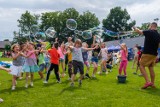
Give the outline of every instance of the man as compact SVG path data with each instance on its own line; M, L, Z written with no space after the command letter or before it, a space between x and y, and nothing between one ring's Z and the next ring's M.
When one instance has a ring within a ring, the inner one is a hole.
M149 29L150 30L143 30L145 31L139 30L140 29L134 27L134 30L138 33L145 36L144 47L144 49L141 57L140 64L140 69L143 75L146 82L142 88L143 89L145 89L150 86L154 88L155 87L154 83L155 79L154 66L156 59L158 47L160 40L160 36L157 31L157 23L154 22L150 24ZM151 81L150 81L146 72L145 66L146 67L148 67L150 73Z

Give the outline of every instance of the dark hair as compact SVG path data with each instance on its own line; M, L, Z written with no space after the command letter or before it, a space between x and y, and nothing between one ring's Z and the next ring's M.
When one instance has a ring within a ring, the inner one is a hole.
M142 49L141 46L136 47L139 49L137 50L141 50Z
M154 22L150 23L156 27L158 26L156 22Z
M57 50L59 45L58 43L59 42L55 42L54 45L54 46Z

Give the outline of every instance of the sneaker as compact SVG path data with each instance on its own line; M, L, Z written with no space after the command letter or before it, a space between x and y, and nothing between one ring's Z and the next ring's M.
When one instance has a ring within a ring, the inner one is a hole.
M72 87L74 87L74 83L72 81L70 85Z
M144 83L146 84L141 88L144 89L148 88L148 87L153 85L153 83L149 82L148 83Z
M82 84L82 80L78 80L80 87Z
M24 78L22 77L18 78L21 80Z
M28 88L28 84L25 84L25 87Z
M143 76L143 74L139 74L139 76Z
M42 82L45 84L47 84L49 82L45 80L45 81Z
M13 85L11 90L15 90L15 85L14 87Z
M106 74L108 74L108 71L106 71Z
M33 82L32 83L31 81L30 86L33 87Z
M151 87L153 88L157 88L156 87L153 83Z
M0 102L1 104L4 100L0 98Z
M60 79L59 82L57 79L57 83L61 84L59 83L61 83Z
M89 74L87 73L84 75L88 78L90 78Z
M98 72L99 75L103 74L101 73L103 72Z
M137 75L136 71L135 73L134 71L133 74Z

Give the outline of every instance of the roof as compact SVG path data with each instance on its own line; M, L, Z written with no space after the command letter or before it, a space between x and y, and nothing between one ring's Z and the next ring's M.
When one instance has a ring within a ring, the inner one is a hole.
M11 42L9 41L0 41L0 48L5 48L5 45L11 45Z

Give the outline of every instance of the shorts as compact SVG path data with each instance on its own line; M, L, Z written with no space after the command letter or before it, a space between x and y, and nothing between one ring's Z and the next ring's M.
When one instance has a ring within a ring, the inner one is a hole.
M155 64L157 56L148 54L142 54L140 61L140 65L144 66L145 67L153 67Z
M96 57L92 57L91 62L92 60L92 64L94 61L97 65L98 63L98 58Z
M88 67L90 67L90 65L88 61L84 61L84 64Z
M60 58L59 60L60 62L64 62L64 59Z
M31 73L36 72L40 71L39 70L39 69L38 65L34 65L30 66L28 65L24 65L23 68L23 72L33 72Z
M51 63L47 62L45 64L45 68L49 68L50 64Z
M43 71L45 68L45 64L43 63L44 64L40 64L39 67L39 71Z
M107 61L107 57L102 57L102 61Z
M81 62L73 60L72 62L74 71L74 74L78 74L77 73L79 69L80 74L83 75L84 73L84 66L83 62Z
M22 66L16 66L12 65L10 68L11 72L10 73L11 75L18 76L18 78L21 74L22 70Z

